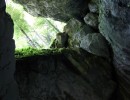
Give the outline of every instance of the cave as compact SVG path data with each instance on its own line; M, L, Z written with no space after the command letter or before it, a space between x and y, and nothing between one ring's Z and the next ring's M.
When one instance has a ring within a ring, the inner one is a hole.
M35 50L37 49L27 49L28 53L26 54L22 51L15 53L15 40L13 39L14 31L14 23L10 15L6 11L6 2L9 0L1 0L0 3L0 100L130 100L130 34L130 17L129 19L130 11L130 0L63 0L23 0L12 0L15 2L22 5L27 12L32 15L37 17L52 18L55 20L60 21L66 23L63 30L64 32L61 34L67 34L67 46L63 46L57 39L53 42L55 46L49 49ZM63 39L66 37L63 35Z

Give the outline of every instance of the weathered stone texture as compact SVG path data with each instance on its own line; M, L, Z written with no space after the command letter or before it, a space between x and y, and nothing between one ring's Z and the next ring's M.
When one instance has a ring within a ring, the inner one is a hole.
M56 20L64 21L68 21L70 19L74 17L78 19L80 19L84 17L88 9L88 8L87 4L89 0L63 0L65 1L61 0L14 0L22 4L26 10L26 11L35 16L50 17Z
M98 15L93 13L88 13L84 18L85 23L90 26L94 28L94 29L98 29Z
M99 13L99 4L100 0L90 0L90 2L88 4L89 11L93 13Z
M91 26L84 24L79 21L75 19L71 19L64 28L64 30L67 34L68 32L69 38L69 47L72 48L81 48L93 54L100 56L109 58L110 54L109 56L109 46L107 42L103 36L99 33L95 33L95 30L94 31L92 27L91 29ZM93 22L93 20L91 19L89 19L90 24L93 26L93 23L90 22ZM99 25L97 25L96 26L97 22L96 23L95 25L95 21L94 20L94 26L95 28ZM97 21L98 19L97 15L96 14L96 19L94 19Z
M69 46L72 47L80 48L80 44L82 40L82 38L88 34L89 33L90 33L94 32L92 28L91 27L87 25L82 23L76 19L72 18L74 19L72 19L68 21L66 27L65 25L64 30L67 34L68 32L69 38Z
M129 0L101 0L100 7L100 20L99 18L100 24L100 31L104 37L108 40L112 47L114 54L113 62L114 64L117 76L117 79L119 84L119 88L122 98L121 100L129 100L130 98L130 62L130 16L130 9L128 6L128 5L130 2Z
M89 52L96 55L109 58L109 56L110 56L108 47L109 47L106 40L104 38L100 33L93 33L89 34L86 34L88 35L84 36L81 42L80 47Z

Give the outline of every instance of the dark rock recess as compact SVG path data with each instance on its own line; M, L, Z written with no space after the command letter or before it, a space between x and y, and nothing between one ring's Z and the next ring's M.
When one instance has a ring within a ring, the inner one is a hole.
M0 100L18 100L18 92L17 85L14 79L15 64L14 51L15 47L13 38L13 33L14 31L13 26L14 26L13 22L11 18L5 11L5 4L4 0L0 0Z
M112 79L112 67L110 63L107 60L97 56L90 54L86 52L83 53L83 51L79 50L79 54L75 51L53 55L52 54L39 56L25 57L26 58L17 59L16 66L16 72L15 74L17 82L18 82L20 95L21 100L110 100L115 90L116 85L114 81Z

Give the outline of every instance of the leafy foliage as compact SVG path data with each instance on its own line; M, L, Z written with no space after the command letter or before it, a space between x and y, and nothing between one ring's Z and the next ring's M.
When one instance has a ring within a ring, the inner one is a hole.
M33 55L38 55L42 53L42 51L34 48L29 48L31 47L27 48L21 49L15 51L15 56L16 58L20 58Z
M21 28L28 32L29 30L29 26L27 22L23 19L24 15L23 12L24 12L22 7L20 5L19 8L13 7L15 5L8 4L10 5L8 5L6 10L8 11L6 12L9 12L14 22L14 26L15 32L16 35L14 36L18 36L18 37L24 34L21 34L21 32L20 28Z
M26 12L24 10L22 6L13 2L12 0L7 6L7 11L11 16L14 22L14 38L16 42L16 49L23 48L31 47L34 48L49 48L50 46L50 45L55 38L55 34L59 32L57 31L62 31L63 27L66 24L58 22L51 19L47 19L39 17L37 18L30 15Z

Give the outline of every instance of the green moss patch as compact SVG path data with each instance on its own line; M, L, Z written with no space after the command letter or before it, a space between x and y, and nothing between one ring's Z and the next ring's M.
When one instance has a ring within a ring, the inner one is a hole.
M29 48L31 47L27 48L21 49L15 51L15 56L16 58L20 58L32 56L41 55L54 55L61 54L73 51L73 50L65 48L61 48L51 49L41 49Z

